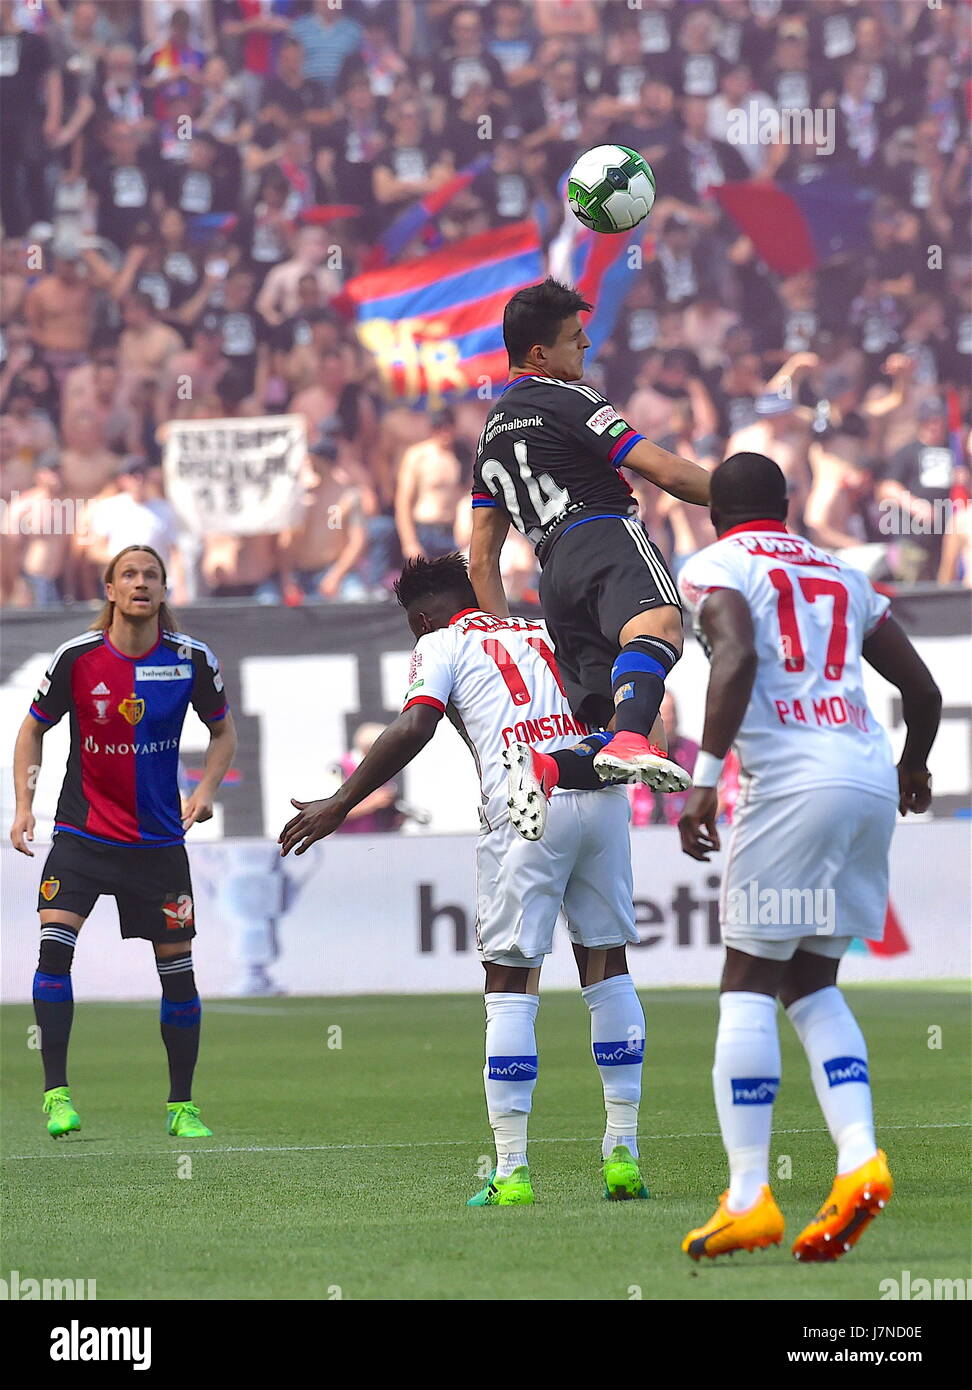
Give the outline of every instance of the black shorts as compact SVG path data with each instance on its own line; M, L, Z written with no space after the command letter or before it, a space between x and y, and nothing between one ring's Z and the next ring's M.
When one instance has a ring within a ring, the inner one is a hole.
M635 616L657 606L680 606L676 586L660 553L637 518L605 517L574 524L556 538L543 564L539 592L542 609L556 649L556 657L573 714L595 728L607 726L614 714L611 671L619 652L619 632Z
M87 918L101 894L116 898L122 939L145 938L154 942L182 942L195 936L191 880L187 855L184 846L132 847L110 845L59 830L45 862L38 898L38 911L58 907Z

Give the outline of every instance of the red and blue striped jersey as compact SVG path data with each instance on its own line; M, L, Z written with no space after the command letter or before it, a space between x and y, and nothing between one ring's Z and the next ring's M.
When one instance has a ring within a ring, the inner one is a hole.
M186 634L162 631L154 648L133 659L114 648L106 632L85 633L63 644L55 653L29 711L42 725L53 726L68 712L70 719L70 754L55 817L55 829L114 844L138 846L166 846L183 844L179 790L177 785L179 742L189 704L207 725L225 717L228 708L218 663L210 647Z

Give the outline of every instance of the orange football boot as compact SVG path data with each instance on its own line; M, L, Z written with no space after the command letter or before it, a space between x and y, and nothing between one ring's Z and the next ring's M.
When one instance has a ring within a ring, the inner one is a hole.
M792 1248L793 1257L803 1262L835 1260L851 1249L877 1214L884 1208L892 1196L894 1188L885 1153L879 1149L874 1157L848 1173L837 1177L826 1201L811 1223L799 1234Z
M733 1212L727 1207L728 1190L721 1195L717 1211L706 1225L689 1232L680 1248L695 1260L733 1253L737 1250L750 1251L781 1243L784 1231L784 1218L774 1199L769 1186L764 1184L755 1203L743 1212Z

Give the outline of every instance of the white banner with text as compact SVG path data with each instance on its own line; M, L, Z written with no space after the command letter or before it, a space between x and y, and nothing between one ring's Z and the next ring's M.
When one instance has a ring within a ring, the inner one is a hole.
M197 934L193 947L200 992L204 999L249 994L335 995L480 991L483 979L475 944L475 836L334 836L300 857L280 858L277 845L267 840L234 840L190 846ZM842 965L841 979L851 982L968 978L970 970L969 908L970 894L969 821L959 819L899 824L892 847L891 896L884 941L877 946L856 945ZM681 854L674 829L653 827L632 832L636 916L641 942L627 951L631 972L639 987L718 984L723 958L717 921L722 855L703 865ZM101 897L80 935L73 975L76 999L151 999L160 988L149 943L120 941L114 901ZM37 895L46 848L37 842L32 861L7 846L0 851L3 887L2 1001L28 1002L37 958ZM561 929L541 980L547 988L573 987L578 979L566 933Z

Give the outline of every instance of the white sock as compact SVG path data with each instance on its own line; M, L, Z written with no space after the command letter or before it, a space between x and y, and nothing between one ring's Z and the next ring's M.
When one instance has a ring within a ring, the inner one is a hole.
M484 1076L488 1117L494 1136L497 1158L497 1177L506 1177L517 1167L527 1165L527 1127L537 1075L537 1053L535 1022L540 1000L538 996L518 993L487 993L485 997L486 1019L486 1062Z
M607 1158L615 1146L627 1146L634 1157L638 1157L637 1134L645 1040L645 1017L630 974L623 974L582 988L582 994L590 1010L592 1049L603 1086L606 1114L606 1129L602 1145L602 1157Z
M807 1055L815 1091L833 1140L838 1149L837 1174L849 1172L875 1156L877 1149L873 1121L872 1096L869 1082L866 1043L856 1020L839 988L833 985L803 997L790 1006L787 1012Z
M761 1186L767 1183L773 1102L779 1087L781 1070L780 1046L776 1018L776 999L764 994L736 991L720 995L720 1017L712 1076L717 1112L730 1169L729 1208L734 1211L746 1210L758 1199Z

